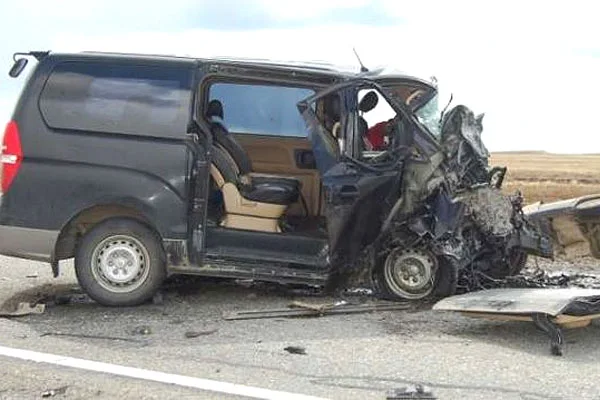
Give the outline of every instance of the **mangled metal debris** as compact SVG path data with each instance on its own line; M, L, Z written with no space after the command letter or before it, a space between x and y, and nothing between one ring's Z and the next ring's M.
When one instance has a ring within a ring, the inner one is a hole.
M307 355L306 350L304 347L298 346L288 346L284 348L285 351L291 354L302 355Z
M459 312L472 317L479 317L497 320L532 321L550 336L552 353L556 355L562 355L563 338L561 328L574 328L588 326L593 319L600 318L600 290L594 289L571 288L551 289L511 289L506 288L480 291L449 297L440 301L434 305L433 310L452 311Z
M317 317L327 315L351 314L371 312L404 310L408 309L412 306L407 303L380 303L353 305L342 302L338 302L323 304L309 304L301 302L293 302L290 306L295 308L237 311L224 313L223 318L226 320L241 320L256 319L279 318L308 317Z
M36 304L32 306L30 303L20 302L15 308L11 309L4 308L0 309L0 317L17 317L29 315L34 314L40 314L44 313L45 309L45 304Z
M417 384L417 385L406 387L400 389L396 389L391 391L387 394L386 400L409 400L413 399L428 400L435 400L437 399L433 394L431 390L423 385Z
M41 393L41 398L46 398L53 397L57 395L62 395L66 393L69 386L66 385L58 388L45 390L45 391Z
M522 212L523 198L518 194L506 197L501 188L507 169L489 165L490 155L481 138L483 115L477 115L465 106L459 105L447 111L439 109L437 88L421 86L418 104L410 104L397 84L363 79L355 79L335 85L299 103L298 107L310 128L312 145L324 190L331 273L328 286L337 289L371 282L378 293L389 299L420 300L428 297L453 295L459 287L468 292L471 272L482 272L497 279L516 274L524 265L528 254L544 257L552 257L552 244ZM363 117L381 101L386 101L396 114L382 123L385 132L382 145L373 150L360 144L376 133L367 128L355 130L343 140L332 136L333 128L329 129L326 118L318 116L319 101L338 94L343 98L346 93L366 93L361 98L352 100L352 109L359 128L368 125Z
M479 289L506 288L566 288L571 287L593 289L600 289L600 276L582 273L570 273L562 271L550 272L540 269L525 271L525 273L506 277L503 279L495 279L480 273L472 276L471 287Z
M119 341L126 342L144 344L148 342L140 340L131 338L116 336L99 335L79 333L55 332L46 332L41 334L40 333L40 337L52 336L61 337L65 337L85 339L95 339L113 341Z
M507 197L500 190L507 168L491 168L488 163L489 153L481 141L481 116L477 117L467 107L457 106L445 116L441 125L441 146L420 154L421 158L406 160L401 195L383 226L389 230L377 257L386 257L381 274L377 275L380 291L403 298L418 299L430 295L445 296L477 289L471 276L481 274L497 279L518 274L525 264L528 254L551 258L553 253L551 241L522 213L523 198L519 194ZM403 253L396 252L398 248L405 249ZM408 249L412 252L410 257L405 254Z
M552 238L556 255L569 258L590 255L596 258L600 258L600 194L587 196L544 204L540 202L526 206L522 209L527 218L536 223L545 234Z

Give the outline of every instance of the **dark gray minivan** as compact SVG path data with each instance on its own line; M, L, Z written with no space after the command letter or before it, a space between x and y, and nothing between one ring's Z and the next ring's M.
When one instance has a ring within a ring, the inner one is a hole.
M346 72L324 65L226 59L205 59L97 53L58 54L47 52L17 53L9 76L17 78L32 58L38 62L27 81L3 138L0 209L0 254L49 262L56 277L59 273L59 260L74 258L78 282L94 300L106 305L137 305L151 298L168 274L175 273L339 287L355 282L370 283L389 298L412 299L453 294L473 268L504 277L521 269L527 253L549 255L551 250L519 212L520 205L499 193L498 175L506 170L488 168L487 151L478 138L482 121L461 105L446 113L438 108L436 84L404 75L386 75L379 72ZM474 198L494 202L493 224L473 217ZM463 194L483 191L493 194L466 199Z

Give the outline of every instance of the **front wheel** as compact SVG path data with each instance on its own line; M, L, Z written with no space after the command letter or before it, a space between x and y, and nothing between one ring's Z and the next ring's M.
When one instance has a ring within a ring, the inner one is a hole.
M143 224L131 219L110 219L97 225L84 235L78 247L75 258L75 268L78 281L81 286L91 298L102 305L111 306L127 306L138 305L150 299L156 292L166 277L166 266L164 252L158 235Z
M394 300L419 300L434 297L446 297L454 294L456 290L457 278L457 269L455 263L451 259L444 257L438 257L426 249L397 249L393 250L380 262L375 271L375 281L381 295L387 299Z

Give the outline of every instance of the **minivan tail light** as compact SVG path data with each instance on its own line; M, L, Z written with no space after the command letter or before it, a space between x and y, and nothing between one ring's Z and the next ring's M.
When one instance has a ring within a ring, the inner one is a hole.
M1 166L0 170L1 192L7 192L17 174L21 164L23 157L19 132L17 123L14 121L10 121L7 125L4 135L0 160Z

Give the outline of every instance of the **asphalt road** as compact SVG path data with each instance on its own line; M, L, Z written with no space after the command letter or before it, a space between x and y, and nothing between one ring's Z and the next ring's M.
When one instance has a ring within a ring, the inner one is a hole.
M428 385L438 399L600 399L599 367L600 345L600 323L566 332L565 356L550 356L548 339L530 323L484 321L426 309L333 316L317 318L224 321L221 314L229 311L286 307L293 299L324 303L335 299L316 296L308 297L271 286L250 287L195 279L189 284L171 283L165 290L163 303L130 308L103 308L76 294L74 303L58 305L50 303L43 314L9 319L0 317L0 346L32 350L54 354L334 399L385 399L388 390L418 383ZM45 390L67 387L53 399L127 399L236 398L221 394L64 367L0 357L0 399L40 398ZM52 279L49 265L0 257L0 303L10 304L78 292L71 266L64 263L60 279ZM303 346L307 355L290 354L283 349L288 346ZM186 331L202 334L194 338L186 338Z

